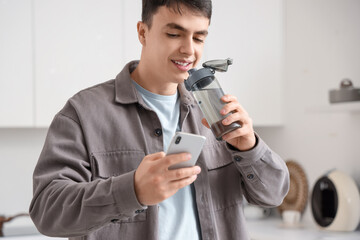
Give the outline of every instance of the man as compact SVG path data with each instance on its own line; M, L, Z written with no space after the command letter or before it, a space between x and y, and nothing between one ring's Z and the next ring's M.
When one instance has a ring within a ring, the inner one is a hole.
M242 207L243 195L252 203L263 206L275 206L281 203L289 188L289 176L284 162L254 133L251 119L233 95L225 95L222 99L226 104L220 114L234 113L223 119L224 126L239 120L243 127L223 136L224 141L216 141L192 96L184 87L183 82L188 76L187 71L197 65L201 57L211 18L211 0L156 1L143 0L142 20L137 26L139 39L142 45L141 61L130 62L115 79L82 91L75 95L55 117L50 127L45 144L34 173L34 195L30 208L30 214L39 231L50 236L68 237L74 239L248 239ZM167 146L176 131L189 132L206 136L207 141L195 167L168 170L171 165L188 160L190 156L186 153L164 156Z

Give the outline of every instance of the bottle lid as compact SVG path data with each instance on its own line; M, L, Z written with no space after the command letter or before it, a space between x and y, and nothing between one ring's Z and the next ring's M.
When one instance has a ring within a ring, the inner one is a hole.
M194 85L196 84L199 89L203 88L209 85L215 78L214 73L216 72L215 71L209 68L202 68L198 70L195 68L188 70L189 76L185 81L184 83L187 90L190 91L191 91Z
M189 75L188 79L185 80L185 86L188 91L191 91L194 85L196 84L198 89L201 89L209 85L215 79L214 75L215 71L226 72L228 68L228 66L232 64L233 60L229 58L225 59L215 60L212 60L208 61L202 64L204 68L198 70L195 68L191 69L188 71Z

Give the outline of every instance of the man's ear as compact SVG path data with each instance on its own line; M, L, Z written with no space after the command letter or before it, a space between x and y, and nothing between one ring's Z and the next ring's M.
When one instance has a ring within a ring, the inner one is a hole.
M146 44L146 36L148 31L148 27L144 22L140 21L137 23L137 27L138 37L140 42L144 47Z

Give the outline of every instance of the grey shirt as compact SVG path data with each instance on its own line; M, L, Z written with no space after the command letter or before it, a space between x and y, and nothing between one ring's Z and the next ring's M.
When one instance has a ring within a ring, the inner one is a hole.
M49 128L44 146L33 175L34 187L34 194L30 207L30 215L39 231L48 236L68 237L75 240L86 239L146 239L150 240L157 239L158 220L158 206L149 206L145 208L138 202L134 189L134 173L144 156L164 149L160 122L155 112L149 109L131 82L130 72L139 62L129 62L115 79L84 90L72 97L55 117ZM223 141L217 141L209 129L201 124L202 114L190 93L180 83L179 90L181 100L180 109L180 124L182 131L206 136L207 141L197 163L202 169L194 185L202 239L249 239L242 208L243 196L251 203L266 207L272 207L280 205L289 188L289 175L284 161L257 136L257 144L253 149L243 152L235 150Z

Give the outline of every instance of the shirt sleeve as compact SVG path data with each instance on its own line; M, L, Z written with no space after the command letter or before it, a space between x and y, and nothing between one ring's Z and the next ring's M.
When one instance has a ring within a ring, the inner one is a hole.
M255 147L248 151L239 151L228 145L228 148L231 152L235 164L242 177L242 183L244 191L244 195L248 202L257 205L264 207L272 207L279 206L285 197L289 189L289 173L285 163L281 157L269 148L263 140L256 134L257 142Z
M62 111L56 115L49 129L43 149L33 174L33 198L29 209L31 218L40 232L49 236L68 237L84 235L108 223L113 219L119 220L136 215L143 208L137 200L134 188L134 171L114 177L92 180L92 171L89 157L81 126L76 116L76 112L67 104L64 109L68 109Z

